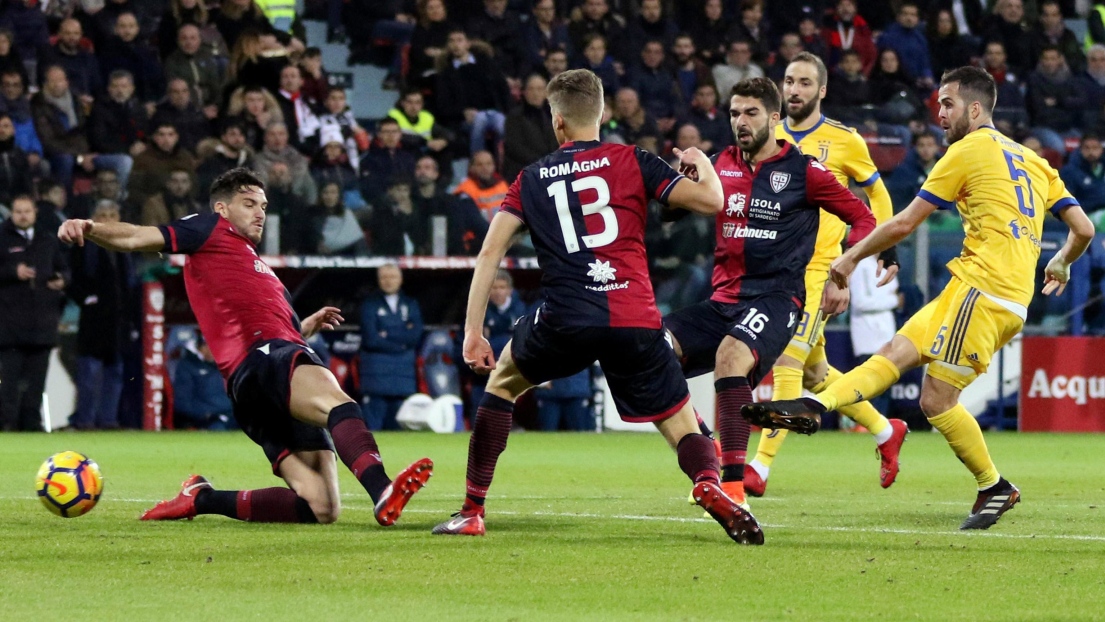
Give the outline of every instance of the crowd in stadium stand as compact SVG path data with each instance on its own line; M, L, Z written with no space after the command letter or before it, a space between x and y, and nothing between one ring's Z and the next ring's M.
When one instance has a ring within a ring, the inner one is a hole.
M37 228L54 229L66 218L110 217L152 226L208 209L206 189L219 174L241 165L259 170L268 187L270 226L262 248L289 255L475 255L510 182L522 168L557 147L544 94L548 79L570 68L589 68L601 76L606 92L602 139L631 144L669 158L673 147L716 152L733 143L726 108L731 85L754 75L782 79L789 60L803 50L820 55L830 70L824 112L863 133L899 210L916 192L945 147L935 120L935 88L944 70L966 64L983 66L998 81L997 127L1061 167L1064 181L1096 222L1105 214L1105 162L1101 159L1105 103L1105 0L355 0L306 0L306 14L328 21L327 43L348 44L350 64L372 63L388 70L373 96L395 101L384 118L357 119L345 91L333 84L321 51L307 44L302 18L289 0L119 0L3 0L0 4L0 211L7 218L17 195L30 194L38 206ZM713 223L703 218L662 224L657 217L647 239L660 303L667 310L700 300L709 292ZM89 277L109 266L121 286L131 287L130 267L113 256L87 255L77 259ZM100 375L118 372L114 353L85 362ZM952 215L933 227L959 228ZM511 253L533 253L523 239ZM433 232L444 216L444 242ZM78 305L97 297L82 292Z
M1105 103L1105 47L1100 5L1072 0L902 0L692 0L358 0L307 5L330 21L329 40L349 43L351 62L376 62L390 71L376 95L395 99L384 119L356 119L342 89L332 88L318 48L306 48L301 22L282 0L226 0L217 8L199 0L53 0L5 0L0 16L0 204L57 182L65 191L64 217L88 217L94 196L119 203L123 220L154 225L205 208L205 189L218 174L240 164L257 168L270 186L271 215L280 217L277 249L286 254L430 254L432 217L446 216L448 254L474 254L507 186L520 169L556 147L543 92L547 79L568 68L589 68L602 77L608 101L601 136L665 155L675 146L720 150L733 142L725 110L729 88L743 78L765 75L780 81L790 58L802 50L819 54L831 70L824 111L870 135L877 161L902 200L938 157L923 145L940 131L933 124L934 87L944 69L968 63L983 65L1000 83L998 124L1007 134L1030 143L1059 167L1067 161L1069 181L1089 212L1105 206L1101 166L1090 149L1073 149L1084 135L1094 144ZM666 232L658 243L680 261L702 259L680 240L680 232ZM1066 26L1081 8L1086 22L1084 41ZM114 194L103 194L97 180L106 171L114 172Z

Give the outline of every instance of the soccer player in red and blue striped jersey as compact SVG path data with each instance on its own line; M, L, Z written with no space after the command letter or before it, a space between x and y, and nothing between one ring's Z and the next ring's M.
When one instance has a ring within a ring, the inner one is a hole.
M198 514L218 514L241 520L261 522L332 523L341 511L334 453L352 470L373 500L375 517L381 525L393 525L411 496L421 488L432 473L432 462L425 457L404 469L394 482L387 478L375 439L362 420L359 406L344 391L305 340L320 330L335 328L342 320L338 309L328 306L301 322L291 307L287 290L255 250L262 237L267 205L263 182L247 169L234 169L217 178L210 189L213 214L192 215L160 227L70 219L64 223L57 234L63 242L81 245L87 240L114 251L174 252L188 254L183 274L190 304L228 388L238 426L265 451L274 472L288 486L239 491L217 490L202 476L192 475L175 498L160 503L143 514L142 520L189 520Z
M577 373L599 360L621 417L630 422L653 422L678 454L679 465L695 484L695 499L723 526L730 537L740 543L761 544L764 536L754 518L721 492L718 462L712 441L699 432L680 365L665 334L649 279L644 239L647 205L650 199L713 217L722 207L722 185L708 158L696 149L679 154L684 164L695 167L699 181L694 183L651 154L632 146L602 144L598 139L603 100L601 81L589 70L572 70L559 75L548 85L548 96L560 149L524 169L515 180L484 241L471 286L465 326L464 359L478 373L491 373L484 398L479 405L470 442L466 498L459 514L434 528L435 534L484 535L484 503L499 454L505 449L516 398L536 384ZM529 227L542 271L545 304L517 322L513 337L497 361L482 331L490 286L511 239L524 225Z

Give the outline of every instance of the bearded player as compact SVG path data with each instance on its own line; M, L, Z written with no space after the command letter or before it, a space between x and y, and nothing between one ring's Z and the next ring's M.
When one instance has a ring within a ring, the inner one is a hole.
M1071 228L1065 244L1046 265L1043 294L1061 293L1069 278L1070 264L1082 255L1094 237L1094 226L1065 187L1056 170L1029 149L1003 136L991 123L996 98L996 84L982 68L964 67L944 73L938 94L940 120L950 146L909 206L831 264L831 279L844 285L859 261L893 246L907 236L936 209L957 209L964 222L965 238L962 254L947 264L952 278L940 295L914 315L878 353L812 398L749 405L741 414L757 425L813 433L818 429L821 413L879 395L895 383L902 372L928 363L920 398L921 409L935 429L942 433L957 457L974 474L978 490L975 503L960 529L987 529L1020 500L1020 491L1000 474L992 460L977 421L958 400L961 392L986 370L994 354L1022 329L1033 294L1045 215L1049 212Z
M804 303L821 305L820 296L814 303L806 290L804 275L814 251L822 208L853 226L848 242L854 244L874 229L875 220L868 208L834 178L819 162L776 136L781 95L771 79L757 78L739 82L731 90L730 117L736 144L711 158L726 195L726 209L717 215L712 297L708 300L679 310L663 318L687 378L714 371L721 450L722 486L726 494L740 504L746 502L743 481L749 433L748 423L740 415L740 407L752 402L752 391L793 338Z
M382 525L394 525L407 503L432 474L433 463L424 457L403 470L393 483L386 474L375 439L365 426L358 404L344 393L333 375L305 341L318 331L334 329L343 319L336 308L326 307L300 322L290 305L290 296L275 274L257 255L268 205L262 181L252 172L241 168L229 171L215 180L210 190L213 213L189 216L159 227L75 220L65 221L57 234L62 242L83 245L86 240L113 251L167 252L188 254L183 273L190 303L226 383L239 427L265 452L274 472L288 486L243 491L215 490L204 477L195 474L185 481L178 496L143 513L142 520L189 520L198 514L218 514L247 522L331 523L338 519L340 504L335 452L373 498L375 519Z
M846 187L852 180L865 190L877 223L887 222L893 214L891 199L871 158L865 142L856 131L821 114L821 101L825 97L828 74L824 63L815 55L804 52L797 55L787 67L783 84L787 121L778 125L776 136L795 144L806 154L815 157ZM795 399L801 396L804 388L816 392L831 386L843 374L828 363L825 350L824 325L829 315L816 307L824 295L829 305L841 311L848 307L848 289L828 282L828 266L840 253L846 223L823 209L814 253L806 272L806 305L794 337L773 367L773 400ZM881 463L880 484L884 489L892 485L899 471L899 452L908 431L906 423L898 419L889 420L865 400L855 404L840 407L839 411L867 429L874 437ZM758 497L764 494L770 469L788 431L763 429L754 459L745 470L745 488L750 495ZM892 246L879 256L880 270L885 272L879 285L889 282L898 271L896 255Z
M699 432L680 365L665 334L649 278L644 236L648 202L653 200L706 215L715 215L722 207L722 185L708 158L696 148L677 154L685 166L694 166L700 181L692 182L655 156L637 147L599 143L599 124L603 109L603 85L594 72L572 69L552 79L546 89L559 149L525 168L513 182L480 250L468 300L463 351L464 361L478 373L490 373L484 397L478 407L469 448L466 497L459 512L433 529L434 534L484 536L485 503L499 455L505 450L516 398L537 384L576 374L599 360L620 416L627 421L654 424L677 453L679 466L693 482L695 499L740 544L762 544L765 538L754 518L720 490L718 460L711 439ZM482 329L492 281L514 234L528 225L542 272L545 301L535 312L520 319L497 361Z

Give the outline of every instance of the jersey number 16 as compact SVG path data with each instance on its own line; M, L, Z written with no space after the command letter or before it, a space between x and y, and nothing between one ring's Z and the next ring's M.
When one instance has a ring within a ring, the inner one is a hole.
M585 190L594 190L597 194L596 201L581 205L583 217L595 214L602 216L604 227L601 232L582 236L583 244L588 248L597 248L612 243L618 236L619 228L617 219L613 209L609 206L610 194L607 182L602 177L592 176L577 179L571 182L571 190L578 195ZM567 183L564 179L551 184L548 188L548 195L554 199L558 218L568 254L579 252L580 248L573 218L569 208Z

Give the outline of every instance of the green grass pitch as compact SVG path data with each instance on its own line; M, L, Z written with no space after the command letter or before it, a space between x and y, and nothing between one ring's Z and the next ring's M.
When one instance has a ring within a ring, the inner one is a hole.
M460 506L468 435L380 434L382 452L391 472L425 454L436 460L436 474L393 529L376 526L367 497L348 473L342 471L343 515L331 526L246 524L211 515L180 523L141 523L136 518L151 503L176 494L180 481L197 471L227 489L280 485L268 472L262 453L240 433L64 433L52 435L0 435L0 617L5 620L352 620L901 620L1101 620L1105 614L1105 436L990 434L987 440L1003 474L1020 486L1025 500L986 533L957 532L974 498L973 480L937 434L913 433L903 451L903 471L893 489L880 490L872 441L868 436L831 433L789 439L772 474L767 496L751 504L766 533L765 547L739 547L685 500L690 487L658 434L553 435L515 434L502 458L488 504L487 538L431 537L430 528ZM66 520L51 515L32 494L34 471L49 454L68 449L85 452L100 464L107 484L100 505L84 517Z

